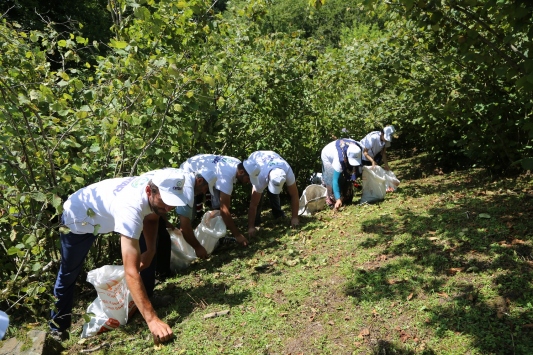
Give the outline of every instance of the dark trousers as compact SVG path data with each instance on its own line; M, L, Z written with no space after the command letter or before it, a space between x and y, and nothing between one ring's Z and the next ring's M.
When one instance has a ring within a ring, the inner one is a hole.
M276 218L284 217L285 213L282 211L281 206L280 198L279 194L272 194L267 187L266 191L268 196L273 217ZM255 226L259 226L261 222L261 215L263 203L264 195L263 193L257 207L255 222Z
M61 248L61 262L54 289L54 295L57 300L54 305L56 309L51 311L51 316L50 327L55 330L64 331L70 329L72 318L72 311L74 299L75 283L82 269L86 257L96 237L93 233L84 234L75 234L70 232L66 234L60 234ZM156 264L155 257L150 266L142 271L140 274L149 297L153 294L153 290L155 285L155 268ZM139 240L141 252L146 251L146 245L143 234Z

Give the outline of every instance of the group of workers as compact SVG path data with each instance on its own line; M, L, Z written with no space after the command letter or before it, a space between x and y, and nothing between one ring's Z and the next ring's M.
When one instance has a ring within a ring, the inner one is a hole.
M53 338L64 340L68 338L71 325L75 283L90 249L98 234L115 232L120 234L120 242L126 282L135 304L148 325L155 343L165 342L173 337L173 330L157 316L151 301L155 284L155 261L159 223L162 218L168 227L175 228L167 219L167 213L174 209L179 217L179 226L185 239L194 249L198 258L208 258L207 251L195 238L192 227L196 202L209 192L211 196L211 209L219 211L226 226L240 246L248 246L248 240L234 222L230 211L231 197L235 183L253 185L248 213L248 239L254 236L261 221L261 201L266 189L274 218L284 217L279 195L285 184L290 197L291 227L299 226L299 197L295 176L289 164L278 154L273 151L256 151L243 161L233 157L209 154L202 154L191 157L181 164L179 168L167 168L151 171L139 176L104 180L85 187L70 195L65 203L61 223L69 232L60 232L61 250L61 263L54 288L55 306L51 313L50 327ZM338 139L330 143L322 150L323 180L328 190L327 204L336 209L348 202L346 183L361 173L361 165L375 165L380 163L378 156L387 169L386 149L390 144L394 130L394 126L387 126L383 130L370 133L359 142L351 139Z

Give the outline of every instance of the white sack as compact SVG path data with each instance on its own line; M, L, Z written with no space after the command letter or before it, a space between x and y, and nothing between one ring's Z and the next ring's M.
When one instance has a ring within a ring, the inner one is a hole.
M361 203L368 203L380 201L384 199L386 192L386 185L385 170L379 166L371 167L373 166L363 166L362 183L362 192Z
M171 240L171 244L170 267L171 271L175 273L179 270L183 269L189 266L194 259L196 259L195 249L187 243L184 238L180 230L178 229L170 230L172 229L167 229L170 235Z
M219 210L218 210L205 213L200 224L197 227L194 232L196 238L206 250L208 254L211 254L215 248L220 238L224 237L227 231L226 227Z
M218 210L205 213L201 222L194 231L194 235L199 242L206 250L208 254L213 252L220 238L225 236L227 230L219 211ZM189 266L193 260L197 258L194 248L186 242L180 230L178 229L171 230L167 229L171 238L171 254L170 267L171 271L175 273Z
M96 335L116 328L127 323L128 319L136 309L136 307L126 284L124 268L123 265L106 265L88 272L87 281L93 285L98 293L98 297L91 303L87 309L87 314L93 314L89 322L84 324L81 337L84 338Z
M326 204L327 189L323 185L313 184L305 188L299 201L299 210L298 214L306 216L310 215L315 212L319 211L325 208Z
M400 181L393 172L389 170L390 171L385 171L386 186L386 190L387 192L391 192L396 191L397 188L400 183Z

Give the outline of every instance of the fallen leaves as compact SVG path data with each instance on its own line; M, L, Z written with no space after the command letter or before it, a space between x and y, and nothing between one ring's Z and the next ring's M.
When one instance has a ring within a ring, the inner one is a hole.
M447 273L450 275L455 275L457 273L464 271L464 267L458 267L456 268L451 268L447 270Z
M363 337L371 335L370 334L370 332L368 328L363 328L360 332L358 336L360 337L358 338L363 338Z

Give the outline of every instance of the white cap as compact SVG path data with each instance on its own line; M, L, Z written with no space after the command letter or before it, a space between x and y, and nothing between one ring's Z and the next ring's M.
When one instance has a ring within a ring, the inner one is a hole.
M347 150L347 156L349 165L354 166L359 166L361 165L362 153L360 148L355 144L350 144Z
M186 178L184 170L173 168L167 168L156 171L151 180L159 188L159 192L164 203L169 206L182 206L188 202L190 194L194 195L193 191L189 191L191 188L185 186Z
M217 180L217 175L212 171L204 168L198 171L197 174L200 174L208 184L209 186L209 190L212 196L214 194L213 190L215 184Z
M391 126L386 126L383 131L384 133L384 138L387 142L391 142L392 140L392 135L395 131L395 129L393 125L389 125Z
M7 330L9 323L9 319L6 313L2 311L0 311L0 340L3 339L4 336Z
M281 191L286 180L286 175L285 171L280 168L276 168L272 170L271 170L269 174L269 180L268 187L269 191L273 194L280 194Z
M258 186L259 185L259 181L258 177L260 173L261 170L259 165L255 162L250 160L251 159L248 159L243 162L243 165L246 171L249 175L251 184L254 186Z

